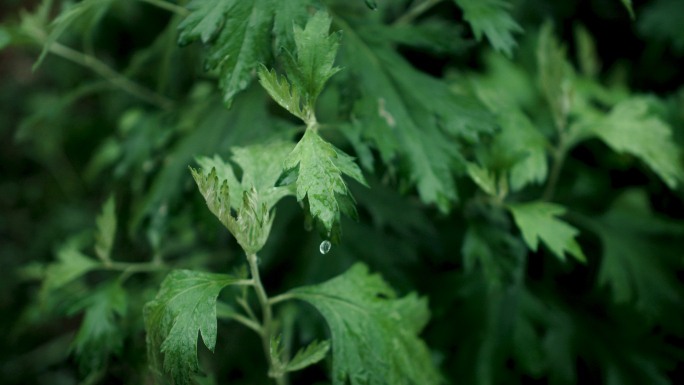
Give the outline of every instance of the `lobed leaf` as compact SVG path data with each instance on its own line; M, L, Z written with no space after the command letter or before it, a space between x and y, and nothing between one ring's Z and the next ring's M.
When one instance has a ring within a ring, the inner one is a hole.
M322 341L315 341L298 351L290 362L286 364L284 370L289 372L303 369L324 359L330 349L331 344L329 340Z
M512 6L504 0L455 0L456 4L463 10L464 18L470 25L477 40L481 41L483 34L487 37L494 49L505 54L509 57L512 57L513 49L517 44L512 34L523 33L523 30L507 11Z
M101 262L95 260L81 253L74 242L68 242L64 245L56 252L58 261L51 264L47 267L43 284L42 289L45 293L59 288L89 272L101 266Z
M242 172L242 178L239 182L234 173L232 164L223 161L217 154L214 158L202 157L197 157L196 160L200 165L205 173L210 173L215 167L218 180L226 180L229 190L235 196L240 196L253 187L256 189L260 202L264 203L269 211L280 199L289 195L294 195L294 189L290 187L277 187L276 183L282 172L282 163L295 146L291 142L276 141L271 143L241 147L232 147L231 150L233 154L231 158L240 168ZM241 206L242 200L233 200L230 206L237 211Z
M366 384L418 384L423 385L436 384L442 381L440 374L431 362L429 349L418 336L429 317L427 301L412 294L398 299L393 290L377 275L370 275L365 264L357 263L345 273L321 284L293 289L290 294L313 305L326 319L332 336L333 356L332 380L334 385L349 384L353 385Z
M454 94L444 82L416 70L388 46L372 46L373 36L357 35L350 25L344 32L348 31L344 47L343 63L354 77L353 85L361 96L354 104L354 117L362 128L361 137L378 149L385 163L391 164L400 156L404 162L410 182L415 184L423 202L436 205L443 212L448 212L452 204L458 197L452 171L462 168L464 162L457 139L475 140L481 132L490 132L495 128L491 116L479 103L464 96Z
M341 38L341 32L329 34L332 19L325 11L319 11L308 20L304 29L295 24L294 29L294 36L296 47L296 56L290 53L283 56L286 70L289 79L312 110L314 104L328 79L341 69L333 66Z
M231 212L231 202L228 185L226 179L219 187L219 180L216 174L216 168L212 169L209 175L205 176L203 170L197 170L190 168L193 177L210 210L232 234L246 253L253 254L261 250L268 238L273 223L274 217L269 211L265 202L261 201L255 187L242 190L242 201L237 210L237 214L234 218Z
M554 118L557 129L562 130L566 129L567 119L571 106L572 68L566 58L566 48L560 44L553 34L553 24L548 21L542 26L539 37L537 48L537 63L541 90L549 105L552 114Z
M668 309L680 306L684 298L684 294L677 282L674 266L681 261L681 254L673 251L678 249L672 241L662 242L669 239L681 239L684 229L682 225L656 216L651 210L647 195L640 190L632 189L621 194L603 216L591 221L602 243L603 255L598 275L597 285L609 287L616 303L634 303L639 310L651 316L663 315ZM670 250L662 246L670 244Z
M122 354L124 333L116 317L126 316L128 300L126 291L116 282L109 282L101 285L71 307L69 313L74 314L84 309L84 314L82 322L71 346L82 371L88 373L103 368L111 354Z
M558 219L555 217L565 213L565 208L556 204L540 201L526 203L507 205L529 248L533 251L537 252L539 240L542 240L549 248L560 260L564 261L566 252L573 256L581 262L586 262L586 258L575 238L580 233L577 229Z
M219 293L225 286L238 283L239 279L231 275L206 273L187 270L174 270L165 278L155 299L145 305L143 311L147 338L148 358L150 367L158 381L164 381L164 372L169 373L175 385L190 385L193 374L200 373L197 357L197 346L198 332L208 349L214 351L217 334L216 301ZM162 364L162 352L164 355Z
M192 12L178 27L180 33L178 41L180 45L186 45L198 39L209 46L205 66L207 70L215 68L219 68L219 85L223 93L224 104L231 107L234 96L248 87L252 79L252 71L256 69L257 63L266 61L270 54L271 29L274 12L274 3L270 0L193 0L186 8Z
M648 165L670 188L674 189L684 181L684 168L681 148L676 145L672 138L672 130L666 123L650 113L647 100L642 97L633 97L616 104L607 116L582 125L580 129L590 135L598 137L616 152L629 154L638 158Z
M524 278L524 263L527 251L526 247L519 238L515 237L508 232L489 224L480 224L470 223L464 235L461 251L465 271L472 274L475 270L480 270L490 288L503 288L521 282Z
M345 182L342 178L343 172L365 184L365 180L357 166L351 161L349 156L343 153L324 140L313 130L307 129L303 137L284 161L283 168L285 173L297 171L296 188L297 200L302 201L306 196L308 199L309 209L312 216L319 219L328 231L332 229L333 223L339 220L339 212L342 207L348 207L344 197L348 197L353 200Z
M258 73L260 82L263 87L276 102L297 117L306 122L311 121L311 111L306 105L303 112L300 102L300 96L296 86L291 87L287 79L283 76L278 81L278 77L274 70L268 71L266 67L262 65L258 68Z

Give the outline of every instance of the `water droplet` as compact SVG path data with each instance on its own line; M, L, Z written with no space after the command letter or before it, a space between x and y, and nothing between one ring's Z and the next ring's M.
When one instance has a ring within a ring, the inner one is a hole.
M327 254L330 250L332 246L330 241L328 240L324 240L320 245L319 250L321 254Z

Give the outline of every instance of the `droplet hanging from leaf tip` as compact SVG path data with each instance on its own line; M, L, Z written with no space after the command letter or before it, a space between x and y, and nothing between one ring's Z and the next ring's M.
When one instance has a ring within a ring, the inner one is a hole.
M320 244L319 249L320 253L325 255L326 254L329 252L332 246L331 242L329 240L325 240Z

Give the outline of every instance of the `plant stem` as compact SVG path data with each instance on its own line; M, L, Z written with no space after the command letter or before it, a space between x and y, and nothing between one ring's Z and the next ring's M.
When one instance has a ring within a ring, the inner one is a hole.
M255 290L262 309L262 323L261 330L262 344L267 361L269 364L269 369L273 369L273 363L270 352L270 342L273 333L272 324L273 315L271 305L260 278L258 266L258 259L256 254L247 254L247 258L250 268L253 282L253 286ZM283 376L281 375L274 378L278 385L282 385L286 383Z
M151 262L138 263L118 262L107 260L103 261L105 269L123 271L119 278L119 283L123 284L129 277L136 273L157 271L168 268L161 260L154 260Z
M224 314L217 312L217 317L222 318L231 319L240 323L255 331L256 333L261 334L262 330L261 325L253 320L241 314L237 313Z
M442 0L424 0L410 9L393 23L393 26L398 26L410 24L412 21Z
M559 127L559 135L558 146L553 151L553 164L542 198L544 200L549 201L553 200L560 175L568 150L568 142L564 127Z
M291 294L287 293L284 293L271 298L269 301L270 305L273 305L280 302L290 299L294 298Z
M187 16L191 13L184 8L177 5L160 0L139 0L150 4L169 11L178 14L182 16Z
M98 59L94 57L80 52L56 42L51 44L49 51L54 54L90 69L107 79L116 86L134 96L146 101L163 109L171 109L175 103L172 100L165 97L132 81L119 73Z
M140 272L158 271L167 267L163 264L156 261L151 262L137 263L119 262L109 261L104 263L104 268L111 270L116 270L123 271L130 274Z
M245 300L244 298L238 298L237 300L238 304L240 304L247 314L253 321L258 322L259 322L251 307L249 305Z

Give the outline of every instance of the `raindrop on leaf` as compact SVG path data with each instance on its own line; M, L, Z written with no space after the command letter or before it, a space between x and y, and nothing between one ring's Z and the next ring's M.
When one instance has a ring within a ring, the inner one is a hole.
M324 240L320 245L319 250L321 254L327 254L330 250L332 246L330 241L328 240Z

